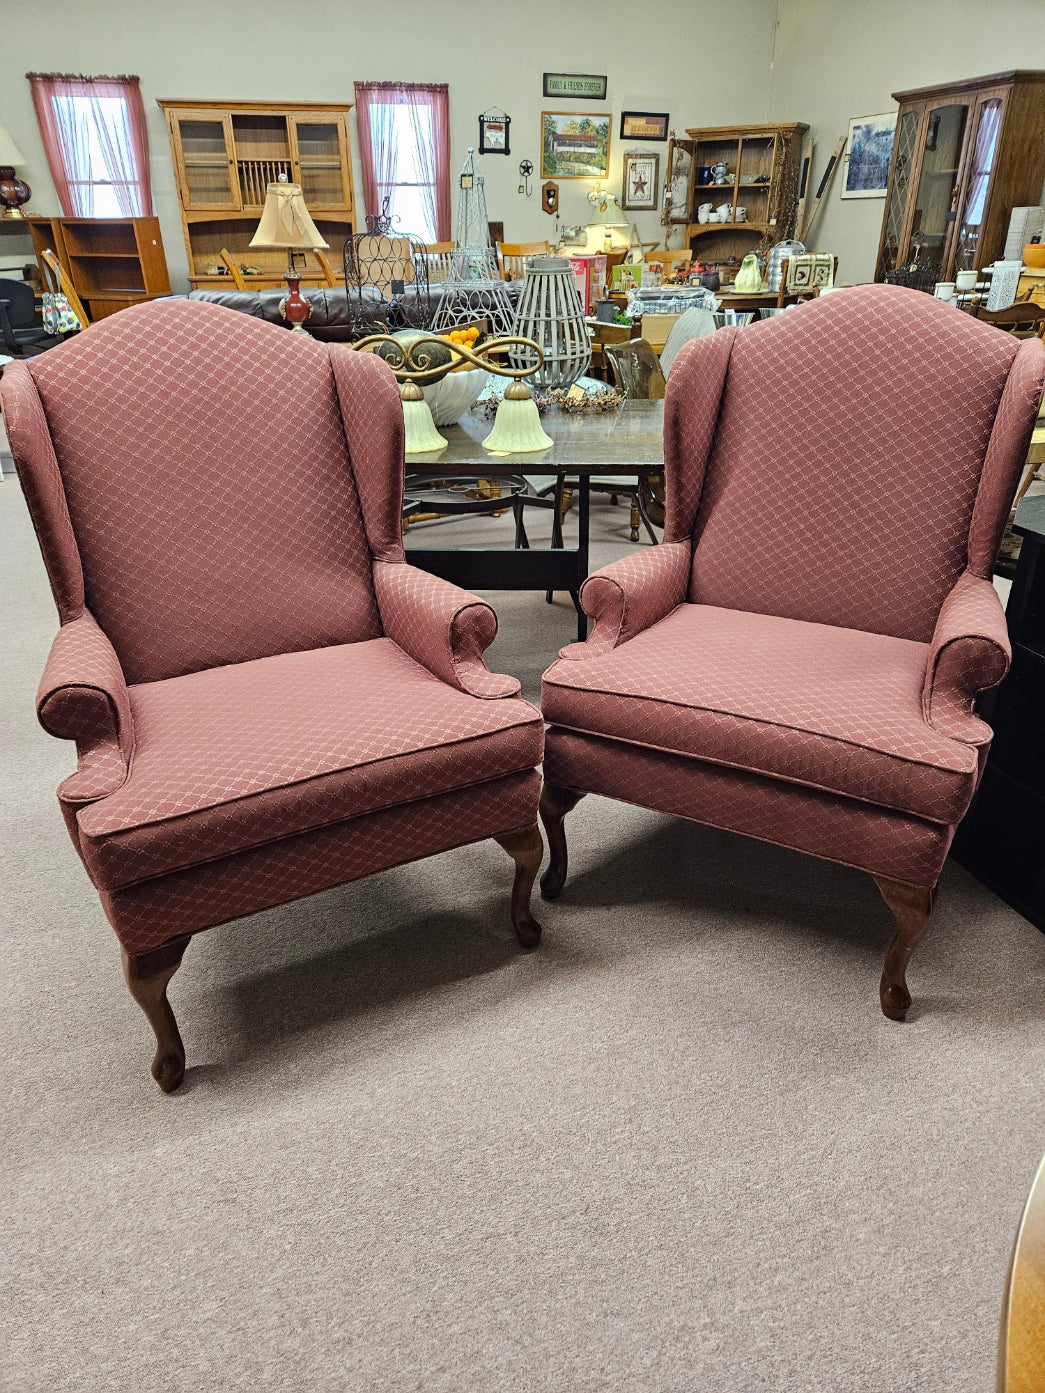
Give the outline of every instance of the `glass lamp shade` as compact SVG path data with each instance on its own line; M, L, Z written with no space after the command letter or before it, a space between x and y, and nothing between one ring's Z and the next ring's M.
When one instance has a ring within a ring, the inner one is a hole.
M528 262L512 333L534 340L544 353L544 362L531 379L536 385L550 388L568 387L587 370L591 360L591 349L580 296L569 260L564 257L535 257ZM533 351L519 348L511 353L512 366L531 366L537 358Z
M594 207L594 212L590 220L590 225L600 225L608 227L629 227L629 221L625 216L615 195L611 193L601 193Z
M249 245L253 248L328 249L329 245L316 227L307 209L300 185L287 182L268 183L264 209L256 232Z

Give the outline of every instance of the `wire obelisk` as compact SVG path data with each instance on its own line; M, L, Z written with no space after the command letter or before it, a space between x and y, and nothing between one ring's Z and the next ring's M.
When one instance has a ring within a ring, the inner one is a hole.
M500 278L495 252L490 242L483 176L475 172L474 148L469 147L465 164L459 178L460 189L457 226L457 246L452 254L450 277L444 284L434 320L434 330L439 333L485 317L493 334L511 334L514 313L505 282Z

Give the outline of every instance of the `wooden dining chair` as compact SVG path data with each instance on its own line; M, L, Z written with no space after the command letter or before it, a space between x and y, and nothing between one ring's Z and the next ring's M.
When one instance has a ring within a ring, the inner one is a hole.
M693 254L690 249L671 249L663 248L650 250L644 253L644 262L657 262L661 264L664 270L665 279L669 279L677 274L680 269L689 267L692 261Z
M233 283L235 289L239 291L246 291L248 287L242 272L230 253L224 246L219 253L219 258L225 267Z
M452 240L424 244L424 252L427 268L429 285L441 284L450 278L452 263L452 256L457 244Z
M977 304L972 311L974 316L984 322L992 325L1020 339L1038 337L1045 338L1045 307L1031 300L1022 300L1002 310L990 311Z
M81 328L86 329L91 323L89 316L72 283L71 278L62 266L55 252L50 249L45 249L39 255L52 274L53 281L52 291L64 294L73 312L80 321Z
M497 258L502 277L506 282L524 278L527 260L535 256L549 256L551 251L550 245L547 241L509 244L501 241L496 244Z

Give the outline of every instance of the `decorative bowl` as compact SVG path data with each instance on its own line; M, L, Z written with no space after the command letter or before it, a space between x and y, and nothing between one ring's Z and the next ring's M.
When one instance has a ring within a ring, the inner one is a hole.
M1045 244L1037 243L1030 243L1023 248L1022 259L1027 266L1034 269L1045 269Z
M430 408L436 426L452 425L475 403L490 377L489 373L482 369L468 369L450 373L435 385L422 387L424 396Z

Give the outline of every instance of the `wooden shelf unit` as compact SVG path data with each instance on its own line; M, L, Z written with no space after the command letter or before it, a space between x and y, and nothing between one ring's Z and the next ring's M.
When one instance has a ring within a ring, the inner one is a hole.
M678 148L687 152L690 161L686 200L685 243L702 263L716 265L739 263L747 253L758 247L765 249L788 234L799 177L802 141L809 127L801 123L771 123L763 125L686 129L686 139L673 138L669 145L666 177L670 188ZM711 203L714 210L728 201L734 214L729 222L698 223L697 210L701 203ZM728 168L726 183L698 182L698 170L724 162ZM736 222L736 207L746 208L746 220ZM741 181L760 177L766 181L759 184Z
M48 276L40 253L53 249L93 323L133 304L172 294L158 220L154 217L132 218L95 218L33 217L28 219L35 252L45 285Z
M227 250L237 264L258 269L243 276L252 290L280 287L287 257L284 251L249 248L262 213L267 185L284 172L290 181L299 183L313 220L330 247L327 257L334 266L342 265L344 243L353 233L354 202L348 117L351 104L330 104L159 100L167 120L192 287L229 286L229 276L217 270L222 249ZM301 279L304 284L326 284L321 266L309 252Z
M875 280L910 265L919 241L918 266L942 281L953 280L956 271L984 268L1002 255L1012 208L1038 204L1045 175L1045 71L1014 70L977 78L894 93L899 105Z

